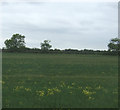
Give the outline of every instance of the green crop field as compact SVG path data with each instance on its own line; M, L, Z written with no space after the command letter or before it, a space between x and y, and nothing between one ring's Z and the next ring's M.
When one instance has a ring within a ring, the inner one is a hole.
M56 55L48 54L26 53L3 53L3 71L2 75L3 81L2 80L3 92L3 108L114 108L118 107L118 57L116 56L89 55L60 54Z

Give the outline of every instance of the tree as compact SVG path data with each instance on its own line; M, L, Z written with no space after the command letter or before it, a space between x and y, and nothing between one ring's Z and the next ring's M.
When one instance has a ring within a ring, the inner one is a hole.
M24 38L26 37L19 34L12 34L14 35L10 38L12 39L8 39L4 42L5 44L7 49L13 49L24 48L25 47L25 43Z
M112 40L111 38L109 45L108 43L108 47L109 49L107 50L112 51L119 51L120 49L120 38L113 38Z
M44 40L43 44L42 42L41 45L41 50L46 51L51 50L49 49L53 46L48 43L52 42L49 40Z

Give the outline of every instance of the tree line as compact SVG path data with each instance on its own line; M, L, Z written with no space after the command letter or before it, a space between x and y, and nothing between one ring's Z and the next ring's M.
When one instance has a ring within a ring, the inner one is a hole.
M4 52L23 52L32 53L30 52L35 53L60 53L75 54L97 54L112 55L118 55L120 48L120 39L118 38L112 38L108 44L107 47L108 45L108 50L90 50L86 49L82 50L72 49L67 49L63 50L57 49L51 49L52 45L49 43L52 41L48 40L44 40L44 42L40 43L40 47L42 48L38 49L40 48L30 48L25 46L26 42L25 44L25 36L23 35L17 34L13 34L11 38L6 40L5 41L4 43L6 47L1 50Z

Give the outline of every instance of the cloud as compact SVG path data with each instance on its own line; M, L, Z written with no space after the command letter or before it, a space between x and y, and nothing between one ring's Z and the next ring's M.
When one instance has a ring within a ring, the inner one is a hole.
M26 37L26 42L27 46L34 47L39 47L40 45L39 41L40 42L44 40L44 39L48 39L52 41L53 48L75 48L79 49L83 48L102 49L107 49L107 44L110 38L117 37L117 7L117 3L105 2L107 3L88 3L56 3L46 3L42 2L36 3L27 2L23 3L22 2L20 3L6 3L2 4L2 34L3 40L12 36L12 34L17 33L24 34ZM1 46L4 46L3 41L1 41Z

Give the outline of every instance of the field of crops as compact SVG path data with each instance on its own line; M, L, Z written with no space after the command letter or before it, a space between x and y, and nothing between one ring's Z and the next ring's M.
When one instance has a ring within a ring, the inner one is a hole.
M3 53L3 79L2 83L3 87L3 108L95 108L116 108L118 105L118 60L117 56L111 56L89 55L75 55L61 54L55 55L31 53Z

